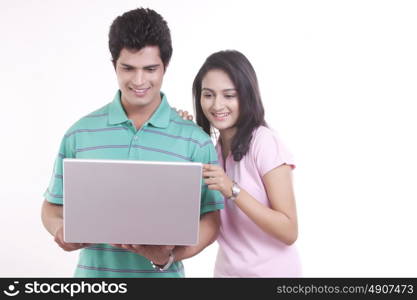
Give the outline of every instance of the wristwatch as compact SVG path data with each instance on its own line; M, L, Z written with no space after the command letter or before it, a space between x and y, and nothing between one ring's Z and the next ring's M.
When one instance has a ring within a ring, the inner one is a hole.
M227 200L231 200L232 201L236 200L236 199L240 192L240 189L238 185L235 181L233 181L232 190L232 196L228 198L227 199Z
M164 265L157 265L155 264L151 261L153 268L159 271L165 271L169 269L169 268L173 263L175 259L175 256L172 250L171 250L169 254L169 258L167 263Z

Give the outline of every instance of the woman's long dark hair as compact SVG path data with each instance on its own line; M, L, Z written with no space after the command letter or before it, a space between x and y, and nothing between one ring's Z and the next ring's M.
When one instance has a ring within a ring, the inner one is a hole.
M233 50L227 50L214 53L208 57L198 72L194 80L192 88L196 118L197 123L206 133L210 135L211 126L208 120L204 114L200 103L202 88L202 81L205 75L211 70L222 70L227 74L233 83L238 95L240 113L236 125L237 131L232 140L231 149L233 157L235 161L240 161L244 155L248 152L254 129L262 125L267 126L264 117L264 110L261 98L257 79L255 71L248 59L240 52Z

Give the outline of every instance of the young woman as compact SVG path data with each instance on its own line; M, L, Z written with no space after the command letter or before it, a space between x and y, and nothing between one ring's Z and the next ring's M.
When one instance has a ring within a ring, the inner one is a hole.
M212 135L214 127L220 134L216 148L219 159L219 165L204 165L203 174L207 188L220 191L225 198L225 207L221 212L221 227L218 239L219 249L217 256L214 277L301 277L301 268L299 258L294 243L298 235L296 208L291 176L292 170L295 166L292 157L274 131L268 128L264 119L264 112L255 71L246 57L238 51L220 51L209 56L200 69L193 82L193 94L197 123L207 133Z

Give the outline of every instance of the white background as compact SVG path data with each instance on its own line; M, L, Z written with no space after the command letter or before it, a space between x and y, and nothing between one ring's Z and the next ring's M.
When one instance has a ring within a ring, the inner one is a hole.
M299 221L299 238L296 243L302 259L304 275L309 277L364 276L386 277L417 276L416 160L417 40L417 3L413 1L212 1L54 1L1 0L0 5L0 102L1 153L0 158L0 237L1 241L0 276L61 277L72 276L79 253L67 253L58 248L41 224L40 209L61 138L67 128L81 117L111 101L117 87L108 49L108 29L114 18L126 11L141 6L154 8L168 21L172 34L174 53L164 80L163 90L173 106L192 110L191 83L198 69L209 54L222 49L237 49L244 53L253 64L257 72L269 125L277 131L296 157L297 165L294 175ZM185 261L186 275L190 277L211 277L217 246L213 244L198 256Z

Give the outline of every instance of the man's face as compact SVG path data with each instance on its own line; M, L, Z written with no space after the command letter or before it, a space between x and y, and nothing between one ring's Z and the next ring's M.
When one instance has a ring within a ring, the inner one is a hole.
M121 100L123 105L126 110L131 109L138 109L156 108L160 102L160 91L164 74L164 66L160 56L159 47L155 46L146 46L138 51L124 48L121 51L116 63L116 73L121 94Z

